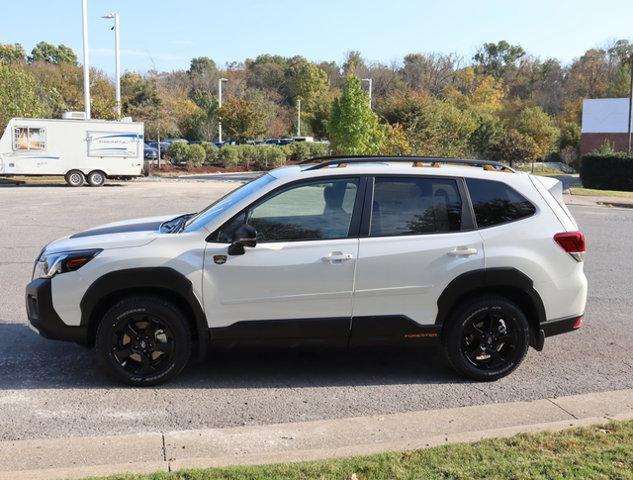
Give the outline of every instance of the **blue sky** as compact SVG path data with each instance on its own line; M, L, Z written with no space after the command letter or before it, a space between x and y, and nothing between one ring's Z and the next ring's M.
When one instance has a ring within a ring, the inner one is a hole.
M181 0L174 2L151 0L89 0L91 64L112 73L113 69L113 35L101 14L117 10L121 16L122 68L144 71L149 69L172 70L187 68L191 57L204 55L212 58L220 65L264 53L274 53L289 56L299 54L313 60L343 60L346 50L359 50L367 59L385 62L398 61L408 52L453 52L469 60L478 46L487 41L505 40L522 45L527 51L541 58L554 57L568 61L580 55L587 49L618 38L633 39L633 0L533 0L529 1L455 0L434 1L426 0L321 0L312 2L281 0L239 0L227 1ZM81 0L31 0L27 2L5 1L0 16L0 43L21 43L28 51L40 40L69 45L81 55Z

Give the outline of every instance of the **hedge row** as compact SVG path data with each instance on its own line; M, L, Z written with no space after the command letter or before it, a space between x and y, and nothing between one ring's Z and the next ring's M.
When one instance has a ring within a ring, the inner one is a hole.
M241 167L247 169L259 169L264 170L278 167L283 165L288 161L299 161L313 157L327 155L329 151L329 145L309 142L298 142L284 146L252 145L227 145L219 149L209 142L204 142L200 144L188 145L183 142L175 142L169 147L168 154L174 162L184 162L191 167L195 167L203 165L216 165L220 164L226 167Z
M580 176L583 187L588 188L610 190L633 191L633 157L627 155L623 153L606 153L604 154L597 153L584 156L581 160Z

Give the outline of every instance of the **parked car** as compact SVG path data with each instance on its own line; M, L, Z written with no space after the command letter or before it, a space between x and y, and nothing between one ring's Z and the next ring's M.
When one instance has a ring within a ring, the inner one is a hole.
M114 378L131 385L155 385L175 377L192 358L202 359L210 346L262 344L358 346L384 344L418 347L439 343L448 362L462 375L478 380L496 380L509 374L521 364L529 346L542 351L546 337L581 327L588 285L583 270L585 239L562 199L560 181L518 172L495 162L396 157L332 158L276 169L240 187L198 213L116 222L71 235L48 244L35 261L32 281L26 288L27 313L32 327L44 337L94 346L100 363Z
M272 139L268 139L263 142L267 145L272 145L281 146L290 144L294 142L294 140L290 138L276 138Z
M145 144L144 151L144 156L145 160L157 160L158 158L158 150Z
M162 141L160 143L160 151L161 159L165 158L166 155L170 144L166 142ZM147 142L147 145L152 148L156 149L158 151L159 146L159 142L155 141L149 141L151 142Z

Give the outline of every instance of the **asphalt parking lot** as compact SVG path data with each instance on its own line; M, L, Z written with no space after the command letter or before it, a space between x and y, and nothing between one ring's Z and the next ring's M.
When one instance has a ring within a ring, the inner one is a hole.
M633 387L633 321L630 316L633 309L633 210L601 207L571 207L588 239L586 267L590 289L584 328L575 333L547 339L544 352L530 351L520 370L496 383L474 383L457 377L443 364L435 350L419 351L386 350L372 351L238 351L213 353L204 363L191 366L173 383L156 388L140 389L123 388L107 379L98 369L92 352L79 346L42 339L27 328L22 291L30 279L33 261L43 245L55 238L109 221L151 215L197 211L237 184L229 177L221 181L168 181L123 183L96 189L47 186L0 187L0 413L0 440L73 435L115 434L285 422L399 412L533 399Z

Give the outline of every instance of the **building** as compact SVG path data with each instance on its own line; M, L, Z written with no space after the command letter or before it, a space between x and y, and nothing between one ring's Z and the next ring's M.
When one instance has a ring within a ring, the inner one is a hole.
M627 120L632 121L629 117L629 98L606 98L604 99L587 99L583 100L580 152L582 156L600 147L606 142L611 143L616 151L627 151L628 145L628 125Z

